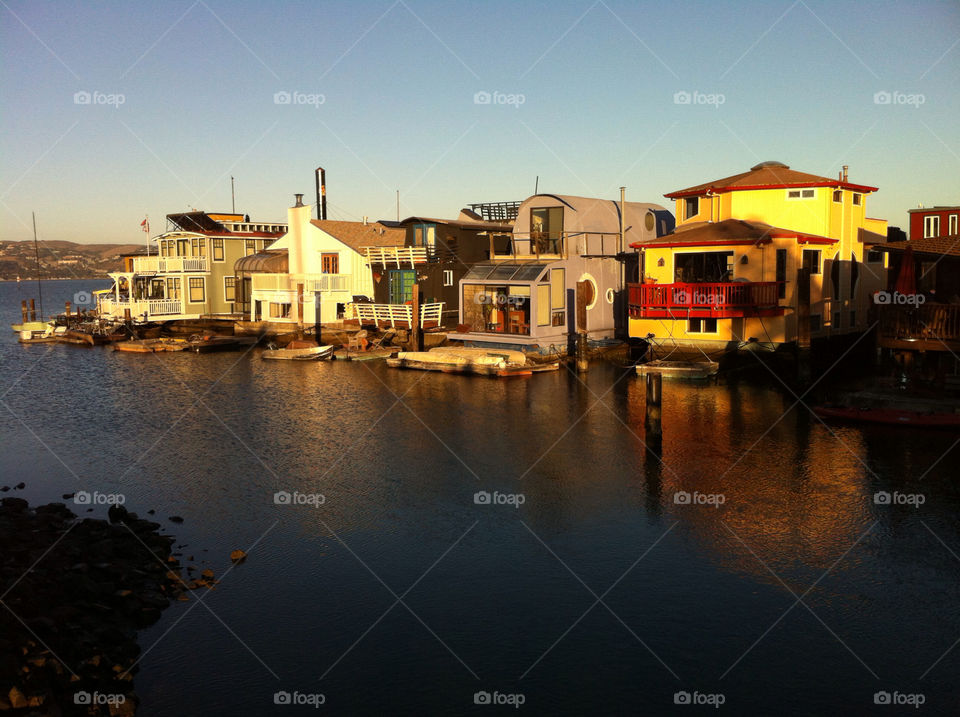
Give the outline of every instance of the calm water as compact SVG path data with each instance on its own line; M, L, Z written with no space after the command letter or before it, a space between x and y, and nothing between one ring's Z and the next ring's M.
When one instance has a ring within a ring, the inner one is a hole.
M903 713L874 703L874 693L924 694L926 712L955 713L960 707L960 495L954 434L881 428L825 427L784 392L757 385L695 387L665 383L663 463L647 458L643 444L643 383L613 366L594 364L584 383L565 371L509 380L397 371L378 363L279 364L261 361L256 353L129 355L65 345L20 346L6 327L0 334L2 484L27 483L23 496L38 504L76 490L123 493L131 511L155 508L199 567L212 567L223 582L202 600L176 603L140 639L144 654L136 680L143 715L285 715L316 710L274 704L276 692L323 694L328 713L485 714L509 710L473 703L477 691L523 696L525 711L548 714L688 713L694 708L675 705L675 692L721 695L728 714ZM34 284L0 284L3 325L18 319L20 298L34 295ZM47 282L48 308L104 282ZM324 495L324 505L277 505L277 491ZM475 504L477 491L522 496L522 506ZM922 506L875 504L877 491L923 497ZM722 506L675 503L677 490L720 501ZM228 555L235 547L249 551L249 561L231 570ZM166 522L168 515L184 516L182 526Z

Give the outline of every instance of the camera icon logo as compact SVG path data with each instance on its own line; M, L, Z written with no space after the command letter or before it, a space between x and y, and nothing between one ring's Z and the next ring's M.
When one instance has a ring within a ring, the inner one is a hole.
M674 494L674 503L680 505L687 505L691 503L691 494L686 491L679 491Z
M874 694L874 703L880 705L887 705L891 704L892 698L890 693L886 691L879 691Z
M486 691L479 691L474 694L474 704L481 705L487 705L491 704L491 694Z
M286 491L279 491L274 493L274 503L278 505L290 505L292 502L292 494Z
M87 105L91 104L92 97L90 92L84 91L79 91L73 94L73 98L74 104L81 105Z
M291 704L292 700L291 693L284 691L279 691L274 694L274 704L282 705L286 705Z
M475 504L482 505L487 505L491 504L491 494L486 491L479 491L474 494L474 500Z
M887 505L891 504L891 493L884 491L880 491L874 494L874 503L878 505Z
M674 294L674 300L676 304L685 305L689 303L689 295L686 290L681 289Z
M90 305L94 304L92 295L86 291L81 291L74 294L73 299L73 303L78 306L83 305Z
M875 303L879 305L886 305L891 303L891 294L886 291L879 291L875 293L874 298Z
M77 491L74 497L74 503L78 505L90 505L92 501L92 497L90 493L86 491Z
M679 91L674 93L673 98L674 104L681 105L687 105L691 104L692 98L691 93L686 91Z
M674 694L674 704L683 705L687 705L691 704L691 694L686 691L679 691Z
M291 104L291 94L286 91L279 91L274 94L273 98L274 104L279 105L286 105Z
M892 100L892 94L887 91L879 91L874 94L873 100L875 104L880 105L887 105L891 104Z
M77 705L92 705L92 697L90 693L85 691L81 691L74 694L74 703Z
M473 98L474 104L479 105L487 105L491 104L492 97L490 93L485 91L479 91L474 94Z

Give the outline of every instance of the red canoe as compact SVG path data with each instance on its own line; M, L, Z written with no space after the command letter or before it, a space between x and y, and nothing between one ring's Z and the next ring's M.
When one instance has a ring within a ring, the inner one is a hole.
M938 428L960 428L960 414L954 413L925 413L901 409L879 408L863 408L827 407L821 406L811 409L819 416L824 417L883 424Z

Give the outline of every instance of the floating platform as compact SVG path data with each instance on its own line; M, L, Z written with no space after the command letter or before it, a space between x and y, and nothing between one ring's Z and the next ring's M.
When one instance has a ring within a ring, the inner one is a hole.
M141 340L132 340L113 343L114 351L133 353L151 353L171 351L183 351L188 348L187 341L180 339L145 339Z
M538 372L555 371L559 369L559 362L545 363L529 363L526 356L521 351L473 348L457 348L441 347L425 352L399 352L396 358L386 359L389 367L437 371L448 373L459 373L506 377L511 376L526 376Z

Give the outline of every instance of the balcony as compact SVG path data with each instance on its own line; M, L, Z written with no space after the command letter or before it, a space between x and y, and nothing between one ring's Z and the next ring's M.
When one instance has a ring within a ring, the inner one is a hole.
M884 348L922 350L927 351L960 351L960 305L931 303L917 305L904 305L884 304L876 306L880 343Z
M142 274L193 273L202 273L209 272L209 265L207 256L173 256L169 257L155 256L135 257L133 261L133 268L135 273Z
M156 299L142 300L116 299L112 297L100 299L98 307L101 316L123 320L125 318L126 310L130 311L131 318L135 319L156 320L168 320L175 317L182 318L183 302L179 299Z
M493 259L504 259L533 258L538 260L542 258L559 259L568 256L571 249L574 255L589 257L616 257L620 249L620 237L619 233L577 231L573 232L547 233L513 233L511 241L511 251L509 255L496 255Z
M253 291L278 292L295 291L298 284L303 284L304 292L350 292L352 275L346 274L293 274L253 273L251 277Z
M433 247L417 246L406 246L402 247L364 247L363 251L369 263L373 265L393 266L397 268L408 266L412 268L417 264L427 263L434 255Z
M781 282L768 282L679 283L667 284L628 284L628 310L630 318L727 318L783 315L785 308L778 305L778 287Z

